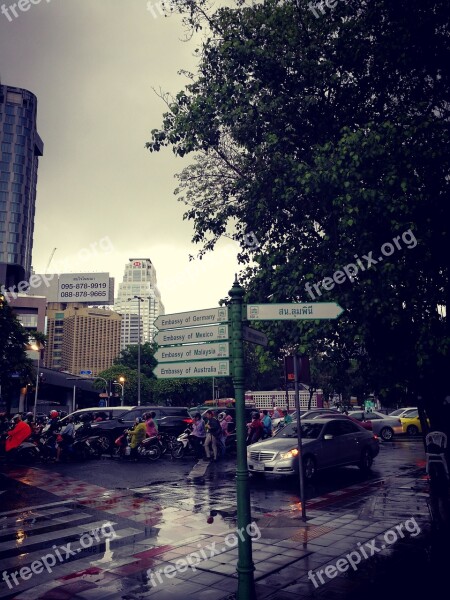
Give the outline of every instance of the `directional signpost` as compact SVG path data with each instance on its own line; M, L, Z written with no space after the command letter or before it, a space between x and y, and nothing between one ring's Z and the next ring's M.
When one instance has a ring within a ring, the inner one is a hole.
M155 320L154 325L159 331L167 329L171 329L185 327L192 327L224 322L228 321L228 307L216 307L218 308L207 309L167 315L161 315Z
M301 320L336 319L344 310L335 302L271 304L250 304L243 316L243 304L244 290L236 279L231 290L229 307L223 307L159 316L155 322L158 332L154 340L160 345L154 357L159 361L154 373L157 378L194 378L227 376L232 374L235 393L237 455L236 459L237 503L237 525L239 531L247 532L251 521L250 496L249 491L246 438L244 359L244 341L267 347L268 340L265 334L244 325L243 321L274 320ZM237 565L238 587L237 599L242 600L255 600L254 567L250 534L245 533L238 539L238 561ZM302 516L306 521L302 463L301 459L301 437L299 446ZM295 370L297 423L300 424L298 393L298 374Z
M192 378L230 376L230 346L227 340L229 339L228 314L228 307L215 308L160 316L155 320L155 325L159 330L154 339L159 345L155 357L159 363L153 372L157 378Z
M182 344L207 342L211 342L219 340L227 340L229 337L228 325L209 325L204 327L188 327L181 329L177 329L158 331L155 337L155 340L159 346Z
M153 371L157 378L193 378L212 377L229 376L229 360L219 360L203 361L189 362L178 362L158 364L154 371Z
M259 345L266 347L268 344L268 340L267 336L263 333L259 331L249 327L243 325L242 332L243 336L243 340Z
M303 304L299 303L273 304L253 304L247 305L247 319L251 321L256 320L305 320L328 319L334 319L341 315L344 310L335 302L321 302L317 303L307 303Z
M200 344L188 344L171 348L173 347L160 347L155 354L155 357L158 363L162 363L197 360L213 359L220 358L220 359L229 358L230 354L228 342L214 342L216 343Z
M80 373L80 375L91 375L93 374L92 370L81 370Z

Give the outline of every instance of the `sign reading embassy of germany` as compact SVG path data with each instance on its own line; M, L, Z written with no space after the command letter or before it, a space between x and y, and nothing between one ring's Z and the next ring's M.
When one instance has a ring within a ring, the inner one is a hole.
M154 323L155 326L159 331L169 329L173 329L185 327L192 327L217 323L223 323L228 321L228 307L219 307L215 308L207 309L158 316Z

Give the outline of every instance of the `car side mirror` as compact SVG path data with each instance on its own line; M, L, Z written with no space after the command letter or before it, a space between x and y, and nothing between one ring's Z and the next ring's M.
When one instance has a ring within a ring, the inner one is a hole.
M330 440L334 439L334 436L331 434L325 434L324 436L324 440Z

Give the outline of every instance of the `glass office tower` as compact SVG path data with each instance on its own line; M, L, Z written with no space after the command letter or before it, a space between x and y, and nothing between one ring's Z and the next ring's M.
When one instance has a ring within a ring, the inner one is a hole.
M38 163L39 157L43 155L43 143L36 129L37 97L27 90L0 84L0 284L8 288L29 279L31 269Z

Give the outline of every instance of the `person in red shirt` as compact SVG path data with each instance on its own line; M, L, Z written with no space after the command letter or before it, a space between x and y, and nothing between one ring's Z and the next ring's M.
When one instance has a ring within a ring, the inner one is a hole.
M251 424L250 422L248 425L248 429L247 446L257 442L261 439L263 435L264 427L260 419L259 413L253 413Z
M5 449L7 453L14 449L18 447L24 440L30 436L32 432L30 426L26 422L22 421L21 415L15 415L13 418L15 425L13 429L8 432L8 436L5 445Z

